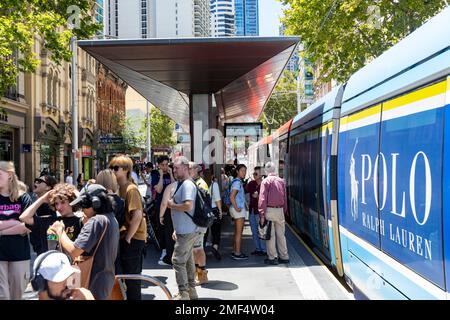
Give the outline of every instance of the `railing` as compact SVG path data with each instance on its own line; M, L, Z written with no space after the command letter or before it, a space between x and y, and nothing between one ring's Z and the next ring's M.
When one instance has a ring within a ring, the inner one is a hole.
M146 275L130 274L126 274L122 275L117 275L114 277L118 280L120 280L119 283L124 280L139 280L150 283L159 287L160 287L166 296L168 300L172 300L172 295L169 289L159 280L151 276ZM120 287L122 294L123 297L125 297L125 291L122 284L121 283Z

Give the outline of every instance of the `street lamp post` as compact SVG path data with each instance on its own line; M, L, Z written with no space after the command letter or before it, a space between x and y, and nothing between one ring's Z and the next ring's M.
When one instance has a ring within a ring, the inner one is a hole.
M76 106L78 96L77 87L77 41L75 36L72 36L71 40L72 56L71 70L72 78L72 142L73 164L73 183L76 187L77 184L78 172L78 119L77 104Z
M151 162L151 135L150 118L150 112L149 103L150 102L146 101L146 105L147 121L147 162Z

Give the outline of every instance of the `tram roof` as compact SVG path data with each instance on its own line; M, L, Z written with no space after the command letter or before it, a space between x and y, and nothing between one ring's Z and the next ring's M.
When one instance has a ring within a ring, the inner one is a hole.
M334 87L330 92L315 102L310 106L306 109L301 112L296 116L294 118L292 122L291 128L294 128L304 124L314 119L319 116L324 114L334 108L336 103L336 99L340 92L342 86L338 86Z
M253 122L257 120L283 70L299 41L299 37L226 37L222 38L194 38L86 40L79 41L78 45L116 74L144 97L183 127L187 132L189 129L189 95L194 94L213 94L222 120L226 122Z
M355 108L368 106L407 90L426 83L428 79L435 78L440 75L444 76L450 72L450 39L449 35L450 25L450 6L441 12L370 63L351 76L346 86L343 97L342 111L343 115L357 110Z

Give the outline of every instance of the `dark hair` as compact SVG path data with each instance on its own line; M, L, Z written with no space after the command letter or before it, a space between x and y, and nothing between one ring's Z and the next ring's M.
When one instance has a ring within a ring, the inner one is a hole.
M53 189L56 184L58 183L55 177L50 175L44 175L43 178L44 176L45 183Z
M114 205L115 201L113 197L103 192L101 192L98 196L97 194L98 198L101 200L101 205L99 209L95 210L96 214L105 214L114 213L114 208L113 203Z
M238 164L232 173L232 176L235 178L237 178L239 170L243 168L248 168L243 164L239 164L239 166Z
M161 156L160 156L157 161L158 164L160 164L164 161L170 162L169 161L169 157L165 155Z
M256 166L255 168L254 166L254 171L259 170L261 170L261 166Z
M235 166L233 165L227 164L224 169L226 175L228 175L232 174L233 170L234 172Z
M152 169L153 169L153 163L149 162L148 161L145 165L145 167Z

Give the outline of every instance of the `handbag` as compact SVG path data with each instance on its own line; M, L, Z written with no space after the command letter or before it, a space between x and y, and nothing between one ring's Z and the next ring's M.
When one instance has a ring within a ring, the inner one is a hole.
M108 227L106 224L106 228L105 228L97 245L92 256L83 256L81 255L74 260L73 265L77 267L80 270L81 280L80 286L84 288L89 289L90 277L92 269L94 258L98 248L103 238Z
M264 240L270 240L271 237L272 221L265 220L264 226L259 223L258 224L258 235L259 239Z

